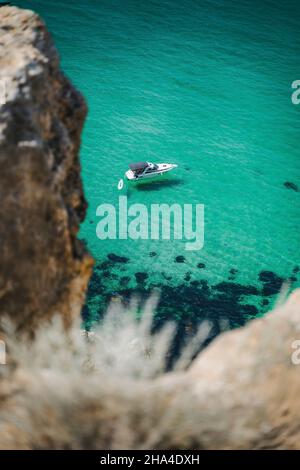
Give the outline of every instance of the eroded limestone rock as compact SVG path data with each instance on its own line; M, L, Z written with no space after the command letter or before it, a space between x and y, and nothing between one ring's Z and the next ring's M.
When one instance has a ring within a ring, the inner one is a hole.
M4 6L0 11L0 79L2 94L0 102L0 283L0 315L14 318L20 328L34 328L44 316L50 318L54 312L60 312L68 321L73 315L78 316L83 301L92 263L81 244L76 238L80 222L84 219L86 207L80 174L79 151L81 131L86 114L86 105L82 97L60 70L57 52L43 22L33 12Z

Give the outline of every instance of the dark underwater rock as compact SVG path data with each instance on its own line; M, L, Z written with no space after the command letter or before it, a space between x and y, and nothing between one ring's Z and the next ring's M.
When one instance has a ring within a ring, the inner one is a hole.
M271 271L261 271L259 275L259 279L263 284L262 295L266 296L270 296L279 293L282 287L284 280L284 279L273 272Z
M102 274L100 275L94 270L88 284L87 295L87 299L91 299L103 293Z
M158 255L157 254L156 252L150 252L149 255L150 257L154 257Z
M295 183L291 182L285 182L284 185L287 189L290 189L296 192L299 192L299 188L298 187Z
M112 264L109 260L106 260L102 262L101 263L96 265L95 269L100 270L98 271L105 270L106 270L110 268Z
M175 258L175 262L180 263L185 263L186 260L184 256L182 255L180 255Z
M259 294L258 289L254 286L246 286L236 283L224 281L214 286L213 285L213 289L217 290L226 294L233 297L238 297L246 295L257 295Z
M231 281L235 280L236 276L236 275L238 272L238 270L234 268L231 268L229 271L228 281L229 280Z
M202 269L203 269L207 266L203 263L198 263L197 266L197 268Z
M249 316L253 318L257 316L258 312L258 308L253 305L249 305L250 304L246 305L242 305L240 306L241 312L244 316Z
M149 276L147 273L143 272L137 272L136 271L135 276L137 283L144 283L145 281Z
M127 263L129 260L129 258L123 256L119 256L113 253L109 253L107 256L108 259L113 262L118 263Z
M86 303L83 307L81 312L82 318L84 322L88 322L90 318L90 314L88 305Z

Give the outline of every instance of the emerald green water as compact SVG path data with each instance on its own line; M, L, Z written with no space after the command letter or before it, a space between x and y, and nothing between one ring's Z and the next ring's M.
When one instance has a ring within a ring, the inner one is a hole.
M90 111L84 130L81 158L85 191L89 206L87 217L79 232L97 261L94 278L91 282L85 316L92 320L98 317L111 297L118 294L127 299L134 291L146 296L156 285L164 292L159 315L161 319L180 318L184 327L203 318L218 319L227 318L233 326L264 312L270 307L283 281L291 277L292 287L299 285L300 245L299 229L300 192L283 184L289 181L300 188L300 156L299 145L300 107L291 103L291 82L300 78L300 5L298 1L171 0L157 1L114 0L92 1L16 1L42 14L53 34L66 73L86 97ZM131 161L168 161L179 165L168 184L154 185L128 191L129 202L156 203L203 203L205 207L205 247L199 252L186 252L182 241L163 241L99 240L96 236L96 207L102 203L118 203L117 183ZM128 263L105 262L108 252L127 257ZM183 255L186 261L178 264L174 258Z

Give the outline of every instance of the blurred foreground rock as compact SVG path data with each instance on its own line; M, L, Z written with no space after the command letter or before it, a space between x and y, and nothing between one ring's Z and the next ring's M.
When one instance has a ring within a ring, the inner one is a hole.
M101 364L101 354L98 366L90 370L86 368L92 357L88 345L78 342L78 324L71 336L76 339L74 347L67 331L44 327L37 335L32 352L27 342L23 344L10 338L9 349L15 366L0 366L0 448L5 449L175 449L298 449L300 445L299 422L300 418L299 395L300 383L299 344L295 350L295 340L300 340L300 290L294 292L287 303L262 318L250 322L246 327L222 334L202 352L187 371L170 373L151 380L137 379L131 372L136 370L135 363L127 364L127 369L120 375L113 370L113 365L108 369ZM108 351L108 361L116 351L120 358L127 352L118 349L116 329L112 328ZM99 342L107 341L99 329ZM292 353L296 362L292 363ZM143 363L146 368L148 359Z
M78 337L78 325L72 326L72 319L78 317L91 269L91 259L76 239L79 223L84 217L86 205L83 197L78 156L81 129L86 112L84 101L60 72L56 52L42 22L30 12L4 6L0 11L0 79L7 82L5 103L0 107L0 252L1 258L0 281L0 317L8 316L14 320L18 331L37 331L36 338L29 344L20 342L16 332L9 333L8 366L0 366L0 449L78 448L107 449L125 448L198 449L296 449L300 447L300 366L294 365L291 360L294 341L300 339L300 291L295 291L287 303L264 317L251 322L244 328L222 334L202 352L187 371L167 374L152 380L119 377L104 368L89 369L84 361L86 357L85 342L73 347L69 336ZM51 330L42 319L51 319L56 312L69 322L70 330ZM112 336L111 347L118 347Z

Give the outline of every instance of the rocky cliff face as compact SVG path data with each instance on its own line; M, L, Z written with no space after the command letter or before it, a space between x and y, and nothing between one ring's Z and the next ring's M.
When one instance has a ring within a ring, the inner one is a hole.
M60 70L58 55L43 22L32 12L3 6L0 10L0 219L0 315L13 317L20 328L33 329L43 316L49 318L58 311L68 320L73 315L78 316L91 270L91 260L76 237L80 223L84 218L86 207L80 175L80 166L78 157L81 132L87 109L83 97L74 88Z
M0 89L2 93L0 113L0 316L14 319L16 332L10 326L6 332L8 364L0 367L0 449L79 448L246 449L279 448L296 449L300 447L300 418L299 395L300 385L299 352L294 350L295 340L300 340L300 293L295 291L289 302L264 318L253 321L244 328L222 334L199 355L188 370L162 375L150 380L143 375L165 343L161 337L144 349L143 342L148 345L150 335L129 322L126 312L120 312L119 320L101 328L92 344L79 334L79 325L71 321L79 315L91 269L91 259L76 239L79 223L84 217L86 205L83 195L78 158L81 130L86 111L83 99L60 71L57 54L43 23L31 12L5 7L0 9ZM55 321L51 325L44 320L61 318L71 326L67 329ZM36 335L29 341L27 331ZM2 85L5 80L6 86L5 100ZM100 363L94 368L92 358ZM294 351L296 362L291 360Z

